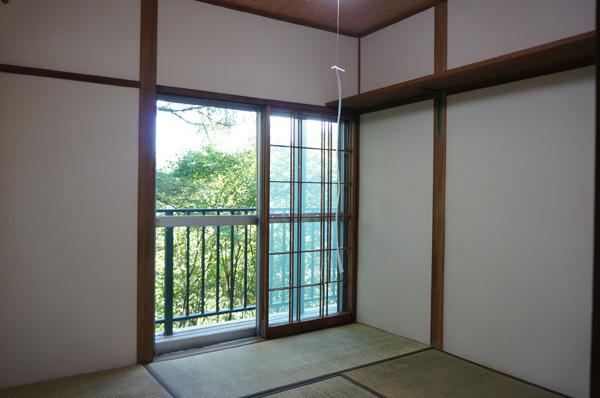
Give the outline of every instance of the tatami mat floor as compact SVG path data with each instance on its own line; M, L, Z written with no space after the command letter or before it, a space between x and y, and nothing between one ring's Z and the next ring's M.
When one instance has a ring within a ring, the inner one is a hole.
M147 367L136 366L0 390L0 398L41 397L87 397L110 398L123 397L176 398L199 397L257 397L261 396L288 397L477 397L555 397L554 393L487 369L410 340L359 323L291 337L155 362Z

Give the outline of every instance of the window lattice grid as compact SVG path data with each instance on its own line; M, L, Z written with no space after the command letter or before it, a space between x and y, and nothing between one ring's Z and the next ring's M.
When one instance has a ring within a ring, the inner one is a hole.
M336 122L330 119L319 120L296 114L270 116L270 125L269 252L268 300L269 310L269 325L290 323L332 315L346 310L348 255L349 198L351 190L349 175L351 153L348 123L343 122L339 136ZM337 260L338 253L340 258L340 267Z

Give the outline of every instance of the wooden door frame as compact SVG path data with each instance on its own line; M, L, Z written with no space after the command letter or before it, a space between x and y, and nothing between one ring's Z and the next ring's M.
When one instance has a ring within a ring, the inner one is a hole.
M141 0L140 64L139 125L138 170L138 266L137 289L138 293L137 310L137 363L150 363L154 357L154 277L155 227L155 142L157 51L157 26L158 0Z
M590 382L590 397L600 396L600 154L600 81L598 77L600 73L600 63L596 62L596 111L595 154L595 186L594 190L595 194L594 205L594 247L593 282L592 323ZM600 0L596 0L596 30L600 29ZM600 53L600 41L596 41L596 58Z
M445 203L446 181L446 118L447 102L445 93L439 91L434 98L433 159L433 191L432 200L433 204L432 219L432 255L431 288L430 342L431 345L439 349L443 349L444 311L444 275L445 253ZM447 4L444 0L435 6L434 70L436 74L447 70Z

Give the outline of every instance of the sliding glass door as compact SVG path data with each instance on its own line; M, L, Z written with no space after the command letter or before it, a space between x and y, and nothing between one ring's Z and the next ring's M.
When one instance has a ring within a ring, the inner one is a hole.
M328 117L320 117L295 113L274 112L269 115L268 152L268 211L264 225L268 230L268 246L266 262L265 288L267 337L293 333L306 327L317 328L331 321L349 319L349 287L351 227L352 183L352 155L350 125L347 121L342 121L339 131L336 121Z
M272 110L269 106L251 105L163 95L158 102L157 123L155 307L156 352L160 353L260 334L268 338L352 321L353 308L355 219L356 159L355 138L350 121L342 120L339 131L336 120L331 116Z
M156 349L159 353L256 335L257 215L257 140L260 113L256 106L186 98L163 96L157 103L156 200L155 317Z

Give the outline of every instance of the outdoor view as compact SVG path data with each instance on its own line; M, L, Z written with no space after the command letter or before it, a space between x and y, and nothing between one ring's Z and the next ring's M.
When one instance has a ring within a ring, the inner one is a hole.
M257 160L258 112L250 108L231 109L214 104L162 100L157 102L156 197L157 220L155 270L155 333L170 336L179 329L226 323L253 323L256 317L257 289ZM268 287L265 292L268 303L268 324L275 325L301 321L336 314L344 310L347 279L349 163L348 128L345 122L339 132L335 120L288 113L270 114L269 162ZM200 216L221 216L218 221Z
M257 198L257 158L256 151L257 129L257 113L251 110L236 110L211 106L164 101L157 101L156 154L156 200L157 216L237 215L256 214ZM156 333L170 335L176 329L255 317L256 291L256 225L184 226L156 229L155 288L156 316Z

